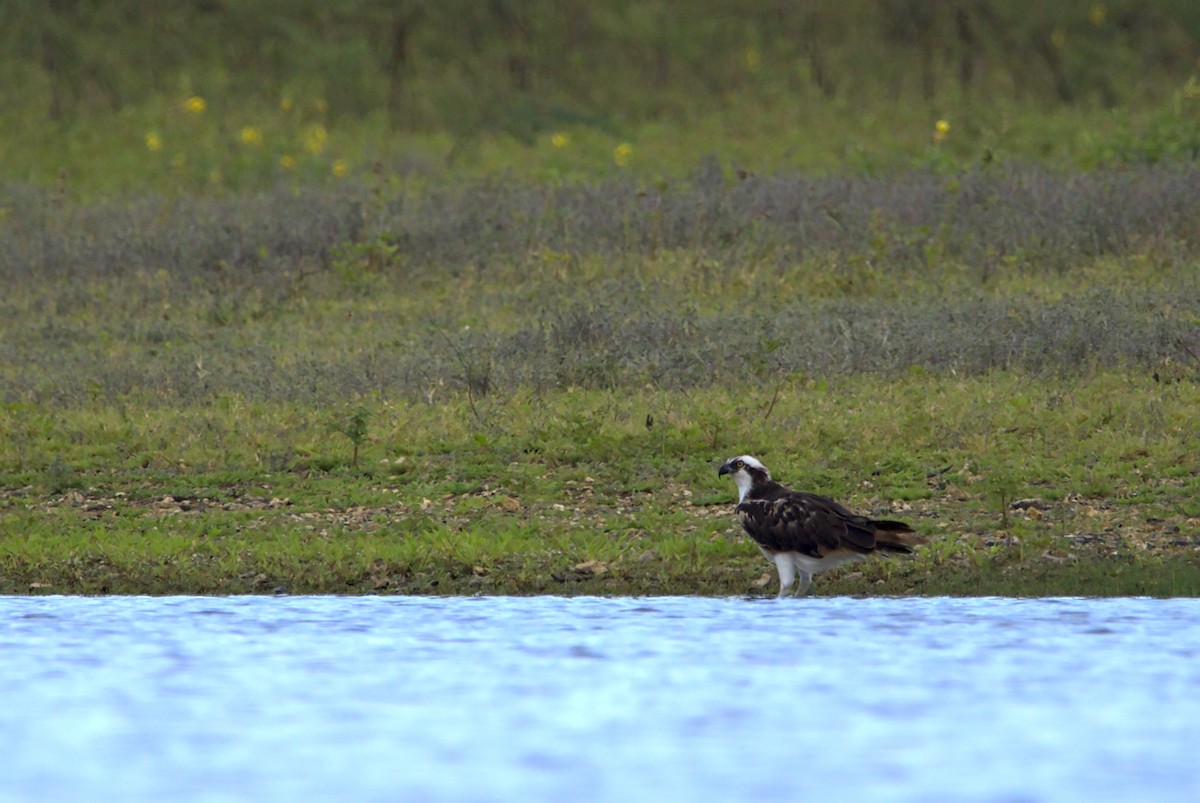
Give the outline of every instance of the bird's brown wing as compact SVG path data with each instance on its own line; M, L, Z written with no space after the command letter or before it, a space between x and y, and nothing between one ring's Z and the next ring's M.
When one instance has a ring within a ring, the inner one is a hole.
M814 494L792 492L772 499L745 499L735 509L743 528L760 546L771 551L793 551L816 558L825 557L837 551L867 553L875 549L875 529L869 519L852 513L831 500Z

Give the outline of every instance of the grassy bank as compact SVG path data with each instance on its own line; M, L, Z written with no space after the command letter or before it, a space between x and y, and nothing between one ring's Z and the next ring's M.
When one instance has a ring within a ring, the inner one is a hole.
M578 390L430 403L369 403L361 439L330 427L348 412L227 399L213 406L161 407L99 405L55 412L10 403L5 409L4 495L0 503L0 590L9 593L232 593L272 591L358 593L766 593L774 589L765 564L730 516L733 490L715 476L718 459L743 450L759 453L785 482L831 493L866 511L907 518L932 540L915 558L859 565L819 584L818 593L1017 594L1194 594L1200 591L1200 470L1193 437L1200 428L1200 393L1194 383L1163 383L1123 371L1046 382L1011 372L962 379L919 375L887 380L863 377L679 392Z
M35 193L3 217L5 295L0 302L0 591L8 593L305 593L771 593L769 569L732 521L733 489L715 476L718 460L746 451L760 455L783 482L834 495L863 510L908 519L931 540L914 558L859 564L818 582L817 593L1200 594L1200 340L1199 208L1193 171L1180 165L1083 174L1001 170L947 176L932 170L879 178L739 177L708 161L683 181L644 185L622 180L542 184L486 180L419 190L385 183L226 198L147 198L82 206Z

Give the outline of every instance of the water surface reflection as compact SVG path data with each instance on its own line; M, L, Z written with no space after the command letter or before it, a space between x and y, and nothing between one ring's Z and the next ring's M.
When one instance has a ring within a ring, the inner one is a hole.
M1200 741L1200 600L819 599L769 600L681 598L0 598L0 799L696 800L756 797L915 800L1195 800L1200 784L1193 747Z

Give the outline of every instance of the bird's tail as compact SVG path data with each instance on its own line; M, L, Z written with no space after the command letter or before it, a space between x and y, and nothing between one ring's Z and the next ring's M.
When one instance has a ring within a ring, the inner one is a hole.
M907 523L891 520L874 520L870 523L876 528L876 548L882 550L905 553L912 553L912 547L926 543L926 538L916 533Z

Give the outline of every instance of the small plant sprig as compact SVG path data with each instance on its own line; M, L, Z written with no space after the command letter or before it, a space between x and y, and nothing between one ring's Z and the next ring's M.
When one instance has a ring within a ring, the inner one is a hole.
M369 411L362 407L358 407L346 419L332 421L329 428L346 436L351 441L353 448L351 466L357 470L360 446L366 441L368 431Z

